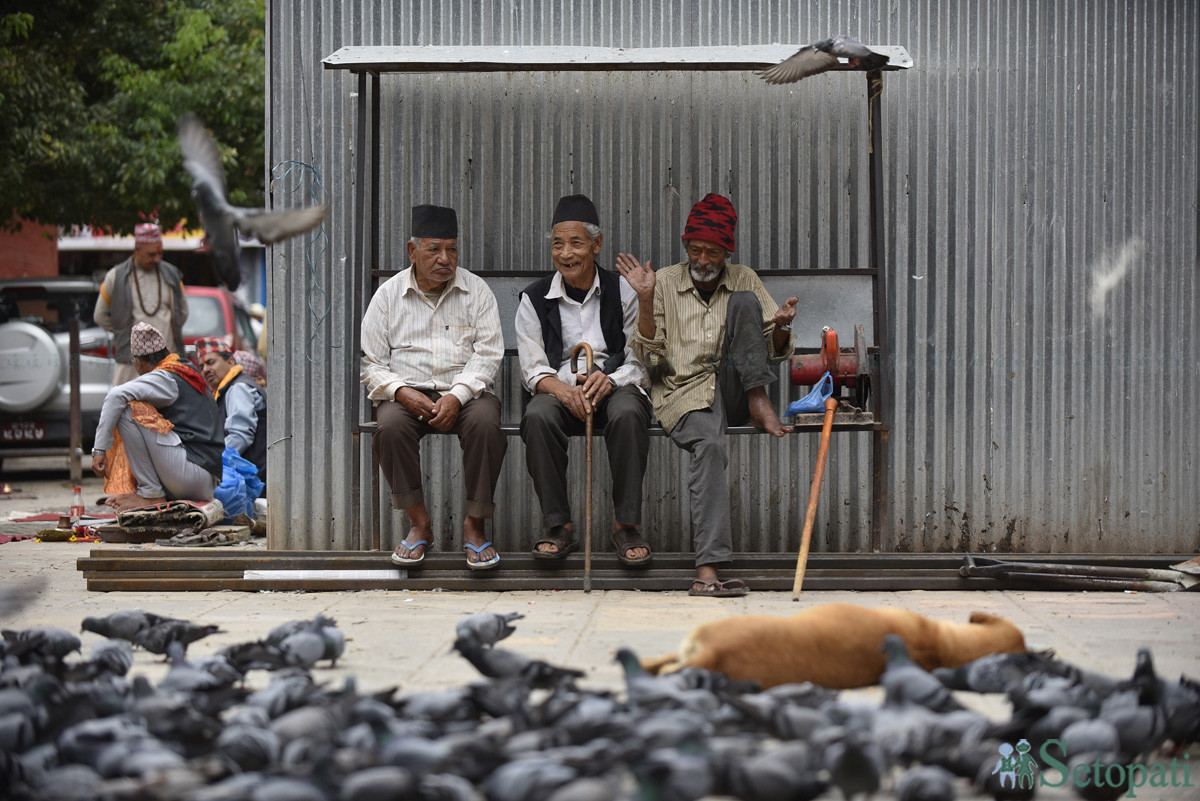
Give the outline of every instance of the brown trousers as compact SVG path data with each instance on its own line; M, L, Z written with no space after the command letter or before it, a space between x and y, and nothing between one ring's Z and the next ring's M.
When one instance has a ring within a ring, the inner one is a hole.
M500 401L493 393L485 392L478 398L467 402L461 409L454 427L448 432L457 436L463 453L463 470L467 497L466 516L491 518L494 513L494 494L507 446L507 438L500 428ZM392 492L392 507L398 509L406 509L424 501L420 460L420 440L429 433L442 433L425 422L419 421L397 402L384 400L377 408L378 431L373 439L373 450ZM426 395L435 401L440 393L427 390Z

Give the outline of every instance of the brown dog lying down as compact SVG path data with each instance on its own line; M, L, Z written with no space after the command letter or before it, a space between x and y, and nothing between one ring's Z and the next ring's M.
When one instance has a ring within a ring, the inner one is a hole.
M933 620L908 610L888 608L873 609L849 604L829 604L810 607L788 617L756 615L739 616L702 624L685 637L677 653L643 660L643 667L653 673L666 673L688 666L716 671L737 679L757 681L764 687L808 681L829 688L845 689L877 684L887 661L880 649L884 635L892 632L903 638L912 659L923 668L956 667L989 653L1017 653L1026 651L1022 633L1008 620L983 612L971 612L969 624Z

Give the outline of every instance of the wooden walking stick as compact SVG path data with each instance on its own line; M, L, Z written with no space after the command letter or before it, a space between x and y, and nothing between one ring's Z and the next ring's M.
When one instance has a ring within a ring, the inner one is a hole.
M584 579L583 586L585 594L591 592L592 516L592 487L593 431L593 412L590 403L586 419L586 445L585 494ZM572 354L571 369L574 374L577 370L577 357L581 350L585 353L586 375L590 376L594 368L593 352L589 343L583 342L575 346Z
M825 412L818 452L802 536L793 588L793 601L798 601L808 557L812 529L814 524L816 509L831 433L834 411L837 405L837 399L830 397L825 400Z

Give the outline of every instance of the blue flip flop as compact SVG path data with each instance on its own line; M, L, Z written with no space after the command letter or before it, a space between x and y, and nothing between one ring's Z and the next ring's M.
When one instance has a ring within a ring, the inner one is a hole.
M494 568L501 561L498 552L492 559L484 561L471 561L468 557L467 561L468 567L473 570L486 570ZM475 552L478 558L482 551L492 546L492 541L488 541L479 546L477 546L465 542L463 546L464 550L469 549Z
M422 562L428 549L428 541L423 539L413 543L401 542L408 549L410 554L418 547L426 546L419 557L415 558L399 556L394 550L391 556L391 561L396 564L403 565L414 565Z

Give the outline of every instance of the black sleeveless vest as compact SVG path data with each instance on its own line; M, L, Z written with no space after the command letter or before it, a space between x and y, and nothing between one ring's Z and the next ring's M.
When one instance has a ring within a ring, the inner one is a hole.
M220 480L223 474L222 455L224 448L224 416L209 393L201 394L183 378L167 370L177 384L178 397L175 402L159 410L162 415L173 424L174 430L179 436L186 451L188 460L200 466Z
M265 482L266 472L266 422L267 412L264 399L264 407L257 412L257 422L253 440L245 452L240 455L255 465L259 479ZM262 396L262 388L252 379L243 373L239 373L231 383L226 385L217 401L223 422L227 417L226 398L229 388L234 384L239 383L249 385L253 390Z
M626 340L624 332L619 273L596 266L600 287L600 323L605 342L605 351L610 354L601 367L604 373L611 374L624 363ZM543 344L550 366L557 371L565 357L558 298L547 298L555 272L532 283L521 293L529 298L541 324Z

